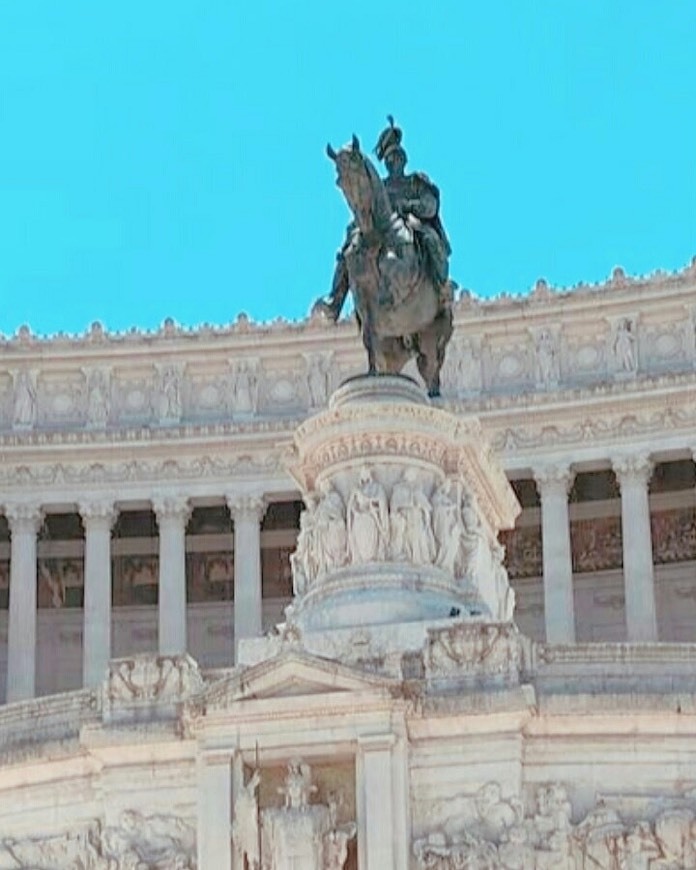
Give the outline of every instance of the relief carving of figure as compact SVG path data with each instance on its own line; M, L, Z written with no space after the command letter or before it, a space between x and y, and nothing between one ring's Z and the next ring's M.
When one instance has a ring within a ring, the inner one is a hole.
M625 318L618 323L613 344L613 351L617 367L620 371L627 372L633 372L637 369L636 346L636 337L634 333L632 324L630 318Z
M482 834L488 839L498 841L507 830L522 821L523 812L521 802L516 799L506 799L502 797L502 791L499 783L492 781L483 785L475 795L474 802L479 823Z
M481 389L481 360L476 348L471 340L459 341L454 349L455 353L452 365L456 391L472 391Z
M307 362L307 384L309 396L310 407L315 408L323 406L327 401L329 393L329 382L330 370L328 357L323 354L317 354L308 357Z
M544 329L538 334L536 345L536 380L539 385L549 385L558 381L558 364L556 346L551 330Z
M515 825L502 835L502 842L498 849L498 855L502 870L536 870L537 866L534 849L530 842L528 829L523 825Z
M431 564L435 555L435 545L432 529L431 505L423 490L417 469L409 468L404 473L403 478L394 485L390 503L391 554L393 559L407 561L417 565Z
M477 550L483 537L481 522L474 497L466 492L462 492L461 516L463 528L462 541L458 561L455 567L456 576L461 577L465 576L477 554Z
M106 376L101 370L96 370L89 374L88 385L88 391L86 415L86 421L88 425L96 428L106 426L108 419L110 410Z
M694 811L688 809L677 809L664 812L655 820L655 833L665 859L665 867L669 870L673 867L688 870L696 867L696 823Z
M23 370L18 373L15 381L15 385L13 411L13 422L16 428L30 428L36 422L37 404L36 390L31 373L27 370Z
M372 470L365 466L359 471L359 483L353 490L349 499L347 512L349 553L353 563L364 563L376 560L382 560L387 557L389 537L389 518L387 498L385 490L381 483L373 478Z
M620 870L648 870L656 866L655 861L662 856L662 851L653 832L649 823L645 822L638 822L626 832L621 846L620 861Z
M65 602L65 587L59 566L48 566L44 560L38 561L38 569L40 578L46 585L50 593L51 599L52 608L61 608Z
M438 487L433 496L433 527L437 553L436 564L451 574L455 574L455 567L458 563L465 531L463 525L460 507L460 496L456 482L447 480Z
M347 534L345 510L343 500L340 494L328 480L322 480L319 486L320 499L316 509L316 534L319 568L320 572L330 572L344 565L347 560Z
M258 380L255 364L241 359L233 368L231 384L231 405L233 413L247 414L256 413L258 402Z
M168 366L162 371L159 398L159 417L161 421L180 421L182 413L182 402L180 376L179 373L174 366Z
M136 810L126 810L121 813L119 826L105 829L102 836L104 857L119 863L107 864L109 868L113 866L125 870L195 870L195 831L190 825L177 817L161 815L145 816Z
M245 858L247 870L260 870L261 862L258 799L257 793L260 780L260 773L257 768L253 773L247 784L242 787L234 805L234 815L232 827L232 839L241 869L244 868Z
M317 554L315 506L313 502L308 501L305 509L300 515L300 527L295 552L290 555L290 562L293 579L293 590L295 595L303 595L315 579L319 569Z

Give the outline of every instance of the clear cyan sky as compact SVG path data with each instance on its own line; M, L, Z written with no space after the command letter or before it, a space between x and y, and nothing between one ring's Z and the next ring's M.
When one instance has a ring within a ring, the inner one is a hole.
M696 2L689 0L543 0L398 2L281 0L66 2L6 0L0 8L0 332L10 336L25 322L37 333L81 332L96 319L112 330L155 328L168 316L187 327L207 322L226 325L244 310L255 320L304 317L313 299L327 290L348 214L324 150L327 139L338 147L355 131L370 149L390 112L402 127L411 168L426 171L442 189L442 217L453 245L453 279L479 296L526 292L539 276L556 286L601 280L618 264L631 274L683 267L696 252Z

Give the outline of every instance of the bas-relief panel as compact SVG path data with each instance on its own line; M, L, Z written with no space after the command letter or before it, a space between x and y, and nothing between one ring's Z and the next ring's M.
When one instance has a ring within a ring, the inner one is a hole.
M620 515L586 520L572 520L570 526L573 572L578 573L595 572L622 568L623 560L621 522Z
M696 508L682 508L674 510L655 512L651 514L651 522L653 553L653 561L657 564L696 560Z
M234 591L234 558L229 552L221 551L220 552L190 553L186 554L187 599L188 603L197 603L209 601L232 601Z
M156 605L158 598L159 561L157 556L145 555L116 556L112 560L113 603L115 607L137 605Z
M573 806L572 789L561 783L549 782L527 787L522 794L506 791L499 782L489 781L474 792L454 796L435 810L428 830L414 837L413 856L419 870L579 870L693 870L696 866L696 790L690 789L671 795L636 793L597 794L588 810Z
M146 813L133 809L122 810L116 825L106 825L98 819L80 823L67 830L41 836L23 837L6 837L0 840L0 870L96 870L196 870L196 831L194 822L175 815Z
M530 577L537 577L541 575L543 570L542 561L542 539L540 526L521 526L514 529L500 532L499 537L500 542L505 548L505 558L504 563L511 580Z

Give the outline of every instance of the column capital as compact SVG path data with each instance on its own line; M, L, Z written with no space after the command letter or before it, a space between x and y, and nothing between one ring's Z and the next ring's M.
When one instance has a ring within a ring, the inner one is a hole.
M169 495L157 495L152 498L152 504L158 523L168 519L177 519L184 523L188 521L192 509L188 497L177 494Z
M533 476L536 483L538 492L542 498L546 495L558 494L562 494L567 497L573 483L576 474L568 463L557 463L555 464L546 464L538 466L533 469Z
M5 503L4 510L11 533L22 531L37 533L44 519L44 513L39 503L18 503Z
M647 486L653 472L654 464L648 453L641 453L617 455L611 458L612 467L620 487L622 487L627 483L635 482Z
M113 500L109 499L95 499L91 500L82 501L78 503L78 510L85 525L91 524L106 523L111 528L115 522L118 515L118 511Z
M268 505L264 497L258 494L245 494L231 493L226 496L227 502L232 518L235 522L243 520L255 520L260 523L266 511Z

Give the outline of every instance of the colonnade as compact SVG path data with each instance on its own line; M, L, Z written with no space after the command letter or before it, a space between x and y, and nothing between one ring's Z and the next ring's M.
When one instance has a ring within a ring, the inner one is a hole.
M654 465L648 453L615 455L610 462L620 488L625 598L626 635L629 642L657 641L656 603L648 488ZM8 702L35 696L37 601L37 536L43 520L42 506L28 503L4 505L11 536L6 697ZM570 463L537 466L533 471L541 505L545 634L547 643L575 643L576 636L572 561L568 496L576 473ZM112 649L112 619L111 530L118 515L118 506L108 498L81 501L78 506L85 533L83 635L83 685L94 688L102 680ZM185 534L192 507L188 497L174 494L152 499L152 505L159 529L158 649L161 654L177 654L187 651L187 620ZM241 639L262 634L261 525L267 504L262 496L236 493L225 497L234 525L234 628L235 646Z
M654 466L649 454L616 455L610 462L621 493L621 517L626 624L628 642L657 642L656 604L648 486ZM568 496L575 476L571 464L554 464L535 468L534 475L541 502L544 606L546 639L547 643L574 643L576 638L573 587L573 577Z
M37 578L37 538L44 516L42 505L24 503L4 505L11 536L6 702L34 698L36 673ZM96 687L104 678L112 647L112 615L111 531L118 514L118 507L113 501L96 499L79 503L78 507L85 531L83 633L83 684L87 687ZM158 652L164 656L187 652L187 620L185 534L192 507L188 497L177 495L154 498L152 505L159 528ZM226 498L234 525L234 614L235 644L241 638L261 635L262 624L261 527L267 502L261 497L235 494Z

